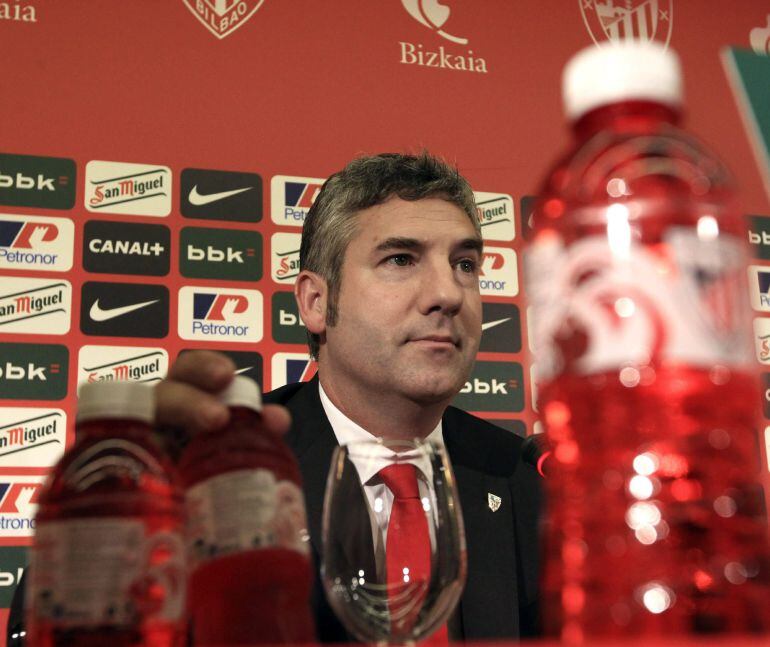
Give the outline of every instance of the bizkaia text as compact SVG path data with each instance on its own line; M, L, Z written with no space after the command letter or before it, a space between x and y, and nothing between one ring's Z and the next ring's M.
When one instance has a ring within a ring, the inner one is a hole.
M414 64L420 66L481 73L488 73L485 58L473 56L473 51L469 50L463 55L448 53L442 45L435 51L425 50L422 44L414 44L407 42L400 42L401 57L399 61L403 64Z

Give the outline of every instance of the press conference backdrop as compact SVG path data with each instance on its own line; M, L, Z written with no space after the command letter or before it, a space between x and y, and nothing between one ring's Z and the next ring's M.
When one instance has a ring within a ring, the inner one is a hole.
M676 49L683 59L689 126L720 152L739 178L754 258L745 284L752 297L758 365L770 365L770 213L765 181L770 119L770 4L765 0L521 0L149 0L86 2L71 0L9 0L0 2L0 59L3 63L0 115L0 603L3 626L14 588L27 561L38 491L46 472L74 439L73 423L78 382L116 379L157 381L185 349L218 349L230 355L241 370L268 389L313 376L293 295L302 222L324 178L361 153L429 150L458 165L475 187L485 246L481 274L484 326L479 362L455 404L523 435L534 432L536 416L522 279L522 243L538 181L567 138L560 107L560 73L568 57L581 48L634 37L654 39ZM764 368L764 387L770 390L770 368ZM759 429L763 466L765 432ZM770 399L763 409L770 426Z

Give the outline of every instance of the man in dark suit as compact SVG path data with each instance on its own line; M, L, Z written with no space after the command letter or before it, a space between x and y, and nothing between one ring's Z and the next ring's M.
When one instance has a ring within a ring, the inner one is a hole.
M310 352L318 361L318 376L308 383L289 385L265 395L264 420L275 430L289 429L286 439L298 459L303 477L311 543L316 561L319 555L324 485L333 450L349 428L361 435L389 438L438 438L445 444L455 473L466 530L468 577L459 607L448 626L453 639L508 639L537 634L538 537L539 485L535 469L521 460L522 439L448 405L469 377L481 337L481 302L478 277L483 242L471 187L455 170L427 154L416 156L386 154L355 160L325 183L307 216L303 231L295 293L301 317L308 330ZM229 414L213 395L231 381L235 366L223 355L203 351L183 354L158 389L158 422L195 432L223 427ZM317 576L313 599L319 636L325 643L350 640L326 601ZM494 511L489 504L490 493L501 500Z

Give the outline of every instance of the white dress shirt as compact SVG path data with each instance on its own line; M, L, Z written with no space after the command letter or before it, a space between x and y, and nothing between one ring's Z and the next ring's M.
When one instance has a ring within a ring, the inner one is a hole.
M386 448L382 446L382 453L379 457L370 453L365 456L358 456L352 451L348 457L357 470L365 495L372 525L373 540L378 576L381 580L385 580L385 550L388 524L394 496L377 473L389 463L382 457L393 454ZM377 438L351 420L334 405L328 397L319 382L320 400L333 430L339 445L349 445L353 443L371 441ZM432 485L432 466L425 457L416 457L412 462L416 468L419 491L425 509L435 511L435 495ZM426 437L426 441L444 446L441 419L434 430ZM431 542L435 546L435 532L433 523L429 523Z

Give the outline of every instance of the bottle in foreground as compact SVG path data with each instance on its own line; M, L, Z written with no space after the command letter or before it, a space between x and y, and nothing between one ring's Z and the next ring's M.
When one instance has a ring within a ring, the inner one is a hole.
M574 137L573 147L548 175L534 217L534 232L527 251L528 294L531 300L540 412L556 459L547 483L549 498L544 589L546 631L576 645L601 636L659 636L681 633L765 632L770 624L765 608L770 595L768 550L755 421L759 399L752 358L745 278L744 228L729 177L722 164L693 137L678 129L682 96L678 61L673 53L648 42L587 49L568 63L564 78L565 102Z
M136 382L102 382L82 385L78 406L75 443L54 468L40 496L27 590L28 644L38 647L73 644L81 647L184 646L186 622L184 617L185 581L182 492L168 460L151 438L151 424L154 413L154 397L152 388Z
M316 641L309 601L312 575L307 536L305 507L298 464L280 437L264 428L261 416L261 394L255 381L236 375L232 384L221 393L221 399L230 409L231 419L225 430L196 436L187 446L179 465L185 487L188 516L187 544L190 563L189 604L196 644L200 645L307 643Z

